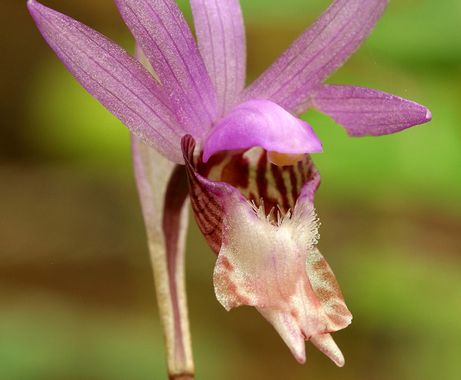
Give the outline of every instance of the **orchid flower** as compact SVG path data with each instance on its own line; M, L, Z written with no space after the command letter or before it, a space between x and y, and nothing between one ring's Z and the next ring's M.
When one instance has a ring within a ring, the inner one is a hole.
M114 0L139 49L135 58L105 37L77 21L42 5L35 0L28 0L28 8L43 37L75 78L131 131L135 173L148 235L160 312L165 335L170 378L192 378L194 373L190 341L184 280L184 251L189 199L198 225L217 257L213 278L216 298L228 310L243 305L254 306L275 328L299 362L305 362L305 341L311 342L341 367L345 359L329 334L347 326L352 318L331 269L317 248L319 222L312 202L320 180L309 154L322 152L322 146L310 125L298 117L311 107L330 116L352 136L382 135L393 133L431 120L431 113L422 105L380 91L353 86L324 84L325 80L355 51L371 31L387 5L387 0L337 0L257 79L245 89L246 53L244 27L239 0L190 0L198 44L174 0Z

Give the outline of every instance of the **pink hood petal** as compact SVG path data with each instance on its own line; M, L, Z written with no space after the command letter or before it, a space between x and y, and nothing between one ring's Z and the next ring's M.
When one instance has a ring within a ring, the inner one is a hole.
M222 120L214 127L205 141L203 158L205 162L215 153L226 150L248 149L257 146L269 151L291 154L317 153L322 151L322 146L311 126L302 120L295 117L273 102L266 100L251 100L237 106Z

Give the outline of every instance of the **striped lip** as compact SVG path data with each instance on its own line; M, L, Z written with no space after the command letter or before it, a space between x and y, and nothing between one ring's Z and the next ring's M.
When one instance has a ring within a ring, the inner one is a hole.
M339 366L344 365L344 358L329 334L347 326L351 320L351 314L347 308L333 273L323 257L316 248L319 224L313 205L313 196L319 184L319 176L308 155L294 166L280 167L269 162L265 151L259 148L233 154L223 153L214 156L205 164L202 159L202 152L195 152L195 142L191 136L182 138L182 147L188 176L191 202L198 225L214 252L218 254L213 279L217 300L228 310L243 305L254 306L275 328L300 363L305 362L305 340L310 340Z
M202 161L200 152L196 152L194 139L189 135L182 138L182 147L188 175L191 201L197 223L212 249L217 254L221 246L223 208L220 196L224 190L228 192L233 188L237 189L244 198L257 207L263 206L267 215L272 209L284 214L293 209L304 186L311 200L320 182L319 175L308 155L294 165L281 167L268 162L266 151L260 148L254 148L245 152L233 154L225 152L219 153L211 157L207 164Z

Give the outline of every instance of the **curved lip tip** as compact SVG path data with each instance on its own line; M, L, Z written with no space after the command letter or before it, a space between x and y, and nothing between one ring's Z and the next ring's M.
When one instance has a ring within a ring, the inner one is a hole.
M302 365L306 363L306 349L304 339L302 341L297 344L293 341L292 344L287 344L290 351L293 356L298 363ZM289 343L287 342L285 341L285 343Z
M345 365L345 359L342 353L340 351L336 353L332 353L328 354L325 352L324 353L332 360L335 365L341 368L342 367Z
M339 351L339 352L331 356L329 356L332 361L339 367L343 367L345 364L345 359L341 351Z
M306 363L306 355L302 353L296 353L292 352L297 362L302 365Z

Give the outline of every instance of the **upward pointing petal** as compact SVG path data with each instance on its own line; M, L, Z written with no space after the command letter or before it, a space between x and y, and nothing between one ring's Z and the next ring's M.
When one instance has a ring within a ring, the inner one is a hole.
M200 51L217 92L219 113L223 114L228 107L233 104L244 87L246 66L246 47L244 25L239 0L190 0Z
M272 100L293 113L301 113L305 111L311 90L344 63L351 54L355 51L370 32L384 10L388 0L336 0L314 24L311 28L307 30L285 51L281 57L250 86L244 95L244 99L257 98L264 98Z
M181 123L195 138L201 138L209 129L216 116L216 96L210 79L191 32L183 16L173 0L116 0L116 3L125 22L130 29L139 45L152 65L162 84L169 96Z
M86 89L129 128L133 134L147 142L168 158L179 163L182 162L180 147L181 130L167 100L162 94L162 90L152 77L135 59L131 57L122 49L97 32L73 19L58 12L44 6L34 0L29 0L27 4L30 12L38 28L45 39L68 69L82 85Z

